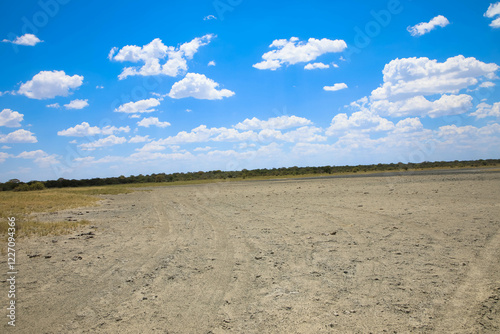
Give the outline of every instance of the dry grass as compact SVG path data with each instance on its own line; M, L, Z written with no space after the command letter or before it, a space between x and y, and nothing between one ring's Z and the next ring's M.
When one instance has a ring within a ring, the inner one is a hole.
M67 222L66 221L60 222L42 222L29 220L27 221L16 221L16 234L17 238L36 236L59 235L67 234L72 232L82 226L90 224L90 221L86 220Z
M101 187L51 189L39 191L17 192L0 192L0 236L7 236L8 226L8 217L16 217L16 237L23 237L53 235L66 234L83 225L89 224L89 221L65 222L40 222L33 218L33 214L44 212L54 212L66 209L97 205L99 199L98 195L118 194L131 192L131 190L123 186L105 186Z

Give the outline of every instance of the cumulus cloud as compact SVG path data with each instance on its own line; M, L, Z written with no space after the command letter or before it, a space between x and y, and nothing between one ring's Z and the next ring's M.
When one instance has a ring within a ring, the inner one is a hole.
M141 148L139 149L135 149L137 150L135 151L144 152L162 151L166 149L166 147L160 144L156 141L155 142L151 142L146 144Z
M332 86L325 86L322 88L326 91L336 91L344 89L346 89L349 87L344 83L337 83Z
M428 22L424 22L417 24L418 25L408 27L407 29L413 37L414 36L421 36L433 30L437 27L444 27L448 25L450 23L447 18L441 15L438 15L432 19Z
M451 139L451 142L455 142L462 141L473 138L479 138L487 136L496 135L500 135L500 124L496 123L493 123L480 128L474 126L468 125L466 126L448 125L440 127L437 133L438 138L444 141Z
M216 66L216 62L212 60L213 61L208 61L210 62L206 65L209 66Z
M57 96L68 96L71 90L76 89L82 85L84 77L77 75L69 76L63 71L42 71L37 74L29 81L21 85L17 93L21 94L33 99L46 99L53 98Z
M376 100L371 105L372 110L381 115L394 117L411 116L427 116L434 118L449 115L463 114L472 108L472 96L465 94L459 95L443 95L438 99L434 101L430 101L420 95L404 100L393 102L386 100Z
M29 131L22 129L15 131L5 135L4 134L0 134L0 143L35 143L38 141L37 140L33 133Z
M325 134L329 136L339 135L340 134L351 131L368 132L389 131L394 129L394 123L364 108L363 110L355 112L350 116L345 113L340 113L333 117L330 126L326 131Z
M383 74L383 85L372 92L371 98L375 100L387 99L396 100L408 98L420 95L428 95L449 93L456 94L462 89L479 84L481 78L492 79L496 78L495 72L499 69L499 66L493 63L488 64L480 61L472 57L466 58L461 55L449 58L443 63L425 57L419 58L406 58L393 60L384 67Z
M234 141L257 140L257 135L252 131L240 132L235 129L229 129L224 127L218 128L209 128L205 125L200 125L189 132L185 131L180 131L177 135L168 137L158 142L164 145L171 145L201 142L216 141Z
M407 118L400 121L396 124L394 129L394 133L410 133L423 130L424 128L419 118L415 117L416 118Z
M191 97L198 99L217 100L227 97L233 96L235 93L227 89L216 90L219 84L211 79L202 74L192 73L188 73L184 78L173 85L168 95L172 98L178 99L182 98Z
M500 2L497 2L497 3L489 5L488 9L484 15L484 16L489 18L493 18L500 15ZM500 17L495 18L490 24L491 27L496 28L500 28Z
M266 53L261 57L264 59L262 62L254 64L253 67L262 70L266 69L275 70L285 65L291 65L302 62L308 62L316 60L320 56L329 53L336 53L344 51L347 47L347 44L342 40L332 40L324 38L320 40L319 39L311 38L306 42L300 42L298 37L293 37L288 40L282 39L274 40L269 47L275 49Z
M141 121L137 122L138 126L144 127L148 128L150 126L154 126L158 127L163 128L167 127L171 125L169 122L160 122L158 118L156 117L150 117L148 118L143 118Z
M132 143L141 143L150 141L149 136L150 135L142 136L137 135L133 137L127 142Z
M131 114L144 113L148 113L156 111L155 107L160 105L160 99L151 98L149 99L141 100L134 102L129 102L124 104L120 106L113 111Z
M316 62L318 63L310 63L304 66L304 70L322 69L326 69L330 67L328 64L325 64L321 62Z
M490 23L490 26L493 28L500 28L500 17L495 19Z
M63 106L67 109L82 109L88 106L88 99L83 100L81 99L76 99L71 101Z
M282 131L277 130L268 128L261 130L258 134L258 140L262 142L267 141L273 141L278 140L288 142L307 142L324 141L328 138L320 134L324 131L320 128L311 126L304 126L297 129L283 133Z
M483 103L478 104L476 108L476 111L470 114L470 116L473 116L477 118L475 119L479 119L487 117L500 117L500 102L494 103L493 105L489 105L489 104L483 102Z
M0 126L11 127L20 127L23 120L24 115L10 109L3 109L0 113Z
M201 46L207 45L215 36L210 33L204 36L195 38L192 41L184 43L179 47L167 46L158 38L143 46L128 45L120 49L113 47L107 57L111 60L122 62L145 63L141 66L131 67L125 67L119 77L120 80L132 76L138 75L142 76L159 75L165 75L175 77L181 72L188 70L187 61L191 59ZM167 60L162 62L165 58Z
M45 106L48 108L60 108L60 107L59 103L52 103L54 104L49 104Z
M500 67L493 63L484 63L472 57L466 58L460 55L448 59L442 63L424 57L420 58L406 58L393 60L384 66L383 75L383 84L379 87L372 91L371 95L351 104L352 107L365 108L378 115L396 117L414 116L435 118L450 115L464 114L473 107L473 97L466 94L457 94L465 88L469 92L483 87L488 88L495 85L488 80L497 79L496 73Z
M130 130L129 126L124 127L106 126L102 128L95 126L91 127L88 122L82 122L82 123L73 127L57 132L58 136L65 136L80 137L100 135L110 135L115 133L122 132L128 133Z
M268 129L285 129L302 126L309 125L313 123L306 118L294 116L278 116L280 117L270 118L267 120L260 120L254 116L252 119L245 119L244 121L237 124L233 127L239 130L245 130Z
M3 39L2 43L3 42L11 43L13 44L27 46L34 46L39 43L42 42L38 37L32 34L25 34L23 35L15 38L15 39L11 41L12 40Z
M93 142L80 144L79 147L83 150L94 150L97 148L112 146L114 145L126 143L128 141L123 137L118 137L114 135L109 135L108 137L102 138L98 140Z
M28 159L33 160L38 166L43 168L51 166L51 165L59 163L59 161L57 155L50 155L42 150L38 150L34 151L25 151L21 153L17 156L17 158Z

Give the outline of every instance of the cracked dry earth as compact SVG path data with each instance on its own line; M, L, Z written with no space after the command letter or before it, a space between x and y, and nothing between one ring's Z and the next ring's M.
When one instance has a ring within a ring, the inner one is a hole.
M105 196L100 206L38 216L43 220L88 219L93 224L71 235L20 240L17 245L18 289L16 328L7 326L6 311L2 306L2 333L385 333L499 333L500 327L500 173L485 172L459 175L405 176L238 182L155 188L123 195ZM7 304L7 282L1 281L1 305ZM0 266L7 267L5 256Z

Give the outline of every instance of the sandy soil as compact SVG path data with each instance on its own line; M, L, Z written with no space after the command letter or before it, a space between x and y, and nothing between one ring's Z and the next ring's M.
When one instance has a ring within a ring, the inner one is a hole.
M385 333L499 333L500 326L500 172L478 174L380 177L337 179L262 181L156 188L145 192L103 197L102 206L42 215L40 219L90 219L93 225L69 236L48 237L21 241L17 244L18 278L17 319L15 328L6 325L7 283L3 278L0 287L2 333ZM0 265L6 273L6 255Z

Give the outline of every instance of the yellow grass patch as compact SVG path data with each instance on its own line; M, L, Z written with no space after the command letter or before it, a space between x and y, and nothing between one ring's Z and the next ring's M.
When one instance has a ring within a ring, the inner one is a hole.
M41 222L33 219L33 214L44 212L54 212L67 209L96 205L100 199L98 195L116 194L132 192L127 187L121 186L104 186L100 187L76 188L50 189L38 191L16 192L8 191L0 192L0 236L7 236L8 226L8 217L16 217L16 237L23 237L53 235L66 234L81 226L89 223L88 221L68 222Z

